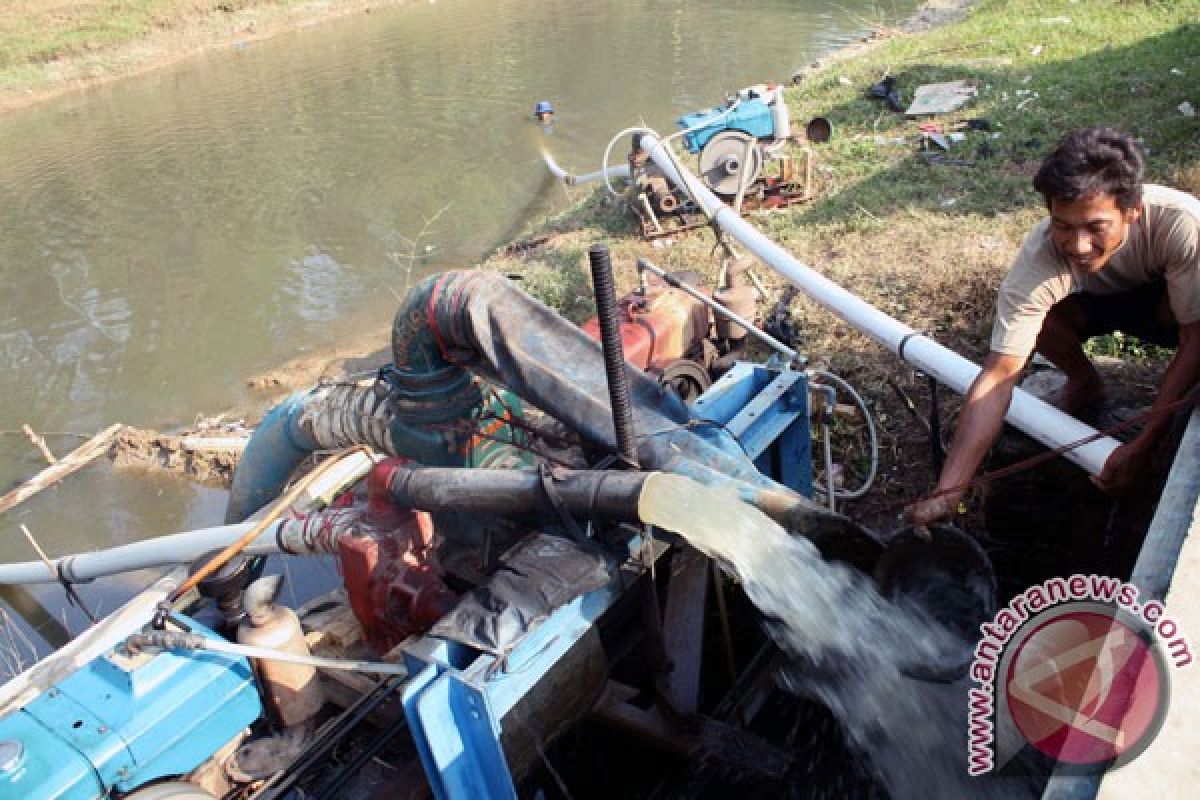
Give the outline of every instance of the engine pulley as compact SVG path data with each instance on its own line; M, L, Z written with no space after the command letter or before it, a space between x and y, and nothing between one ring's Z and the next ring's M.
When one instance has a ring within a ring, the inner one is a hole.
M759 179L762 171L763 159L762 151L754 137L742 131L731 129L716 134L704 146L699 155L699 170L703 181L710 190L719 195L730 196L736 195L743 183L747 188Z

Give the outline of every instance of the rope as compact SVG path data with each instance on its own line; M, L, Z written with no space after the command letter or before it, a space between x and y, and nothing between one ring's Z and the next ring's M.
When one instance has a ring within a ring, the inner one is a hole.
M1189 395L1172 402L1158 410L1150 409L1136 416L1105 429L1007 466L983 474L963 484L929 493L920 499L931 499L955 493L978 489L994 481L1031 469L1077 448L1106 437L1116 434L1157 417L1167 415L1200 403L1200 395ZM898 509L909 504L906 502L893 508Z

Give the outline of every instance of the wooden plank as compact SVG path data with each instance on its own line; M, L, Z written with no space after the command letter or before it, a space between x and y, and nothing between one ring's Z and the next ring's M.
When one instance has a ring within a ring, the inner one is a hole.
M161 602L175 589L186 575L186 570L178 567L114 612L64 646L44 658L0 687L0 717L22 707L45 691L140 630L151 620Z
M680 756L689 757L695 755L699 748L699 742L692 736L670 726L656 707L652 706L648 709L643 709L630 702L637 693L632 687L610 680L593 710L595 717L613 726L626 731Z
M672 708L681 713L695 713L699 707L704 625L708 590L709 558L685 543L680 553L673 559L663 623L664 644L674 667L664 678L663 690Z
M46 469L0 498L0 513L7 511L27 499L71 474L106 452L113 440L123 427L119 422L98 433L66 457Z

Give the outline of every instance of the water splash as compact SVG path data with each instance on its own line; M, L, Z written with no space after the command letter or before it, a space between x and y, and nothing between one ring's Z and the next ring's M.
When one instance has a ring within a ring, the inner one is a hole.
M924 682L910 677L923 667L961 661L971 644L955 636L914 603L895 604L881 596L867 577L845 566L824 561L810 541L790 535L761 512L738 501L734 489L706 488L683 476L655 474L648 479L638 504L641 520L680 534L740 581L749 598L766 615L769 632L793 662L788 678L795 690L818 699L837 717L853 747L867 755L874 771L893 798L1028 796L1031 788L972 778L966 773L965 691L962 685Z

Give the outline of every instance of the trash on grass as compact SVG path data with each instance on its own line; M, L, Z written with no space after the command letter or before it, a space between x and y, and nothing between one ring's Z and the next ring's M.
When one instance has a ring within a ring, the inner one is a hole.
M1196 111L1193 105L1189 101L1184 101L1176 108L1186 117L1192 117L1196 116Z
M903 105L894 77L887 75L869 88L866 93L869 98L882 99L890 110L898 112L903 110Z
M832 137L832 126L828 119L824 117L817 116L811 119L807 124L805 128L805 135L807 140L814 143L824 143L829 141Z
M905 112L908 116L913 116L948 113L959 109L978 93L975 82L966 80L959 80L945 83L921 85L915 90L913 102Z

